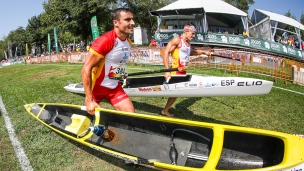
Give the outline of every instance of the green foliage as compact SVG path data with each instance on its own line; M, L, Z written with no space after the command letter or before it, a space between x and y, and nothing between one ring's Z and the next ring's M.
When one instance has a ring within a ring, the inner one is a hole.
M296 20L296 18L294 14L291 14L290 9L289 11L285 13L285 17L286 15L288 17ZM295 32L295 27L291 26L287 26L286 30L293 32Z
M304 25L304 14L303 11L300 18L300 22ZM304 30L301 30L301 37L303 41L304 39Z
M156 29L157 22L157 18L152 16L151 16L149 12L152 11L159 9L177 0L122 0L124 7L126 7L130 8L134 15L136 26L139 26L147 29L148 41L149 43L152 36L152 35Z

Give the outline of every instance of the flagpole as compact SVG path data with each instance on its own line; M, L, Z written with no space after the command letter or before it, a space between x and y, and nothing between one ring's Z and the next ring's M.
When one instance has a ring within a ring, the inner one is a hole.
M56 52L58 55L58 45L57 38L56 27L54 27L54 34L55 44Z

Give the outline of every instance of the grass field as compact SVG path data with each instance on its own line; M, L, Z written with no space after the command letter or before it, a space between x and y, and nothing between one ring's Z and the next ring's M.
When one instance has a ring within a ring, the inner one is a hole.
M43 103L64 103L82 105L84 101L84 97L80 95L69 93L62 88L68 84L67 80L74 82L81 82L81 69L82 65L78 64L71 65L66 63L60 64L47 64L21 65L9 66L0 68L0 94L10 119L14 127L17 136L34 170L87 170L91 171L98 170L114 171L127 170L137 170L142 171L151 169L142 167L130 166L126 166L123 161L76 143L52 131L38 122L29 115L27 113L23 106L26 103L42 102ZM239 97L217 97L195 98L178 98L170 112L175 114L175 117L206 122L252 127L272 130L294 134L304 134L303 124L304 116L304 96L299 94L273 88L271 92L266 95ZM20 165L10 141L4 120L3 113L1 113L0 120L0 158L1 162L0 166L0 170L21 170ZM154 115L159 115L162 108L166 104L166 99L158 98L131 97L137 112ZM221 76L224 76L224 71L212 69L206 69L192 68L187 71L192 73ZM162 66L147 66L143 67L135 66L128 66L128 73L141 71L147 69L162 69ZM304 87L290 84L287 87L283 82L279 81L275 86L281 87L304 93ZM238 76L260 78L265 79L273 81L274 80L270 77L240 73ZM111 105L105 101L100 104L105 108L112 109ZM225 76L234 76L234 73L226 72Z

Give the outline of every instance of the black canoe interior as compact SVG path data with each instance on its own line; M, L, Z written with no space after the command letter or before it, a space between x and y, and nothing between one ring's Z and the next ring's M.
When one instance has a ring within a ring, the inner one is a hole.
M131 78L127 78L126 83L127 84L123 87L126 88L134 88L143 87L160 85L164 84L165 79L164 76L155 76L151 77L145 77ZM174 76L169 80L169 84L173 84L182 82L186 82L191 81L191 79L192 75L184 75L186 76L180 75L182 76ZM77 84L76 84L75 88L83 88L83 83L81 82ZM120 80L121 85L123 85L123 80Z
M173 142L176 143L176 148L178 156L177 165L201 168L204 166L212 149L213 130L208 128L203 128L186 125L180 125L177 123L171 123L134 117L102 112L100 124L113 131L115 138L111 141L106 141L95 135L88 140L92 143L123 153L147 159L157 159L165 163L171 163L169 154L171 137L174 130L173 138ZM254 169L277 165L282 162L284 154L284 142L278 138L267 136L229 131L225 131L223 147L220 159L215 169L226 170ZM84 111L74 108L62 106L46 106L45 109L50 117L46 122L64 132L76 137L76 136L65 131L64 127L71 124L71 118L72 114L77 114L86 116L94 122L94 117L90 116ZM35 115L40 111L36 109L31 110ZM175 129L183 129L178 131Z
M124 87L131 88L144 87L148 86L152 86L161 85L163 84L165 80L164 76L155 76L151 77L145 77L131 78L127 78L127 82L126 80L127 85ZM169 80L169 84L172 84L182 82L187 82L191 80L192 75L187 75L185 76L174 76Z

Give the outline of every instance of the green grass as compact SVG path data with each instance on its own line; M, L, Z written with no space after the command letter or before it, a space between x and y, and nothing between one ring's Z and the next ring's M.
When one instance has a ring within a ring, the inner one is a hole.
M74 82L81 82L81 69L82 65L76 64L70 65L66 63L59 64L42 64L9 66L0 68L0 94L17 135L35 171L36 170L107 170L105 171L134 170L145 171L150 169L142 167L126 166L123 161L99 152L70 140L52 131L38 122L29 115L27 113L23 106L26 103L42 102L45 103L64 103L82 105L84 101L83 96L67 92L62 87L68 84L67 80ZM303 125L304 115L304 96L297 94L273 88L269 94L256 96L232 97L178 98L171 111L178 118L208 122L242 126L259 128L284 132L302 134L304 133ZM0 170L22 170L17 159L6 130L3 115L1 113L0 120L0 141L0 158L1 162L0 166ZM137 112L154 115L158 115L166 103L166 99L161 98L131 97ZM221 70L196 68L191 68L187 73L194 73L221 76L235 76L234 72L225 72ZM288 84L286 87L283 81L278 81L275 86L286 88L304 93L304 88L298 85ZM162 69L162 66L128 66L128 72L139 72L143 69ZM238 76L259 78L273 81L273 78L265 76L240 73ZM113 109L109 103L104 101L100 105L105 108Z

